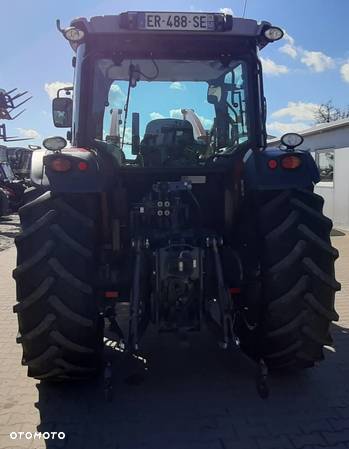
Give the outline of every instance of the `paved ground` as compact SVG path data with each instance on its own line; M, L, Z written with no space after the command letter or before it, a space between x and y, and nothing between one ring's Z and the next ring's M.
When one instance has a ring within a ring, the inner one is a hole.
M20 230L19 219L18 215L14 214L8 216L0 217L0 251L7 249L13 245L13 240L15 236Z
M114 399L111 404L104 401L102 386L98 382L81 385L46 385L27 378L25 368L20 365L21 349L14 343L16 334L16 317L11 313L16 292L10 274L15 261L15 249L11 248L0 253L0 270L1 276L0 309L2 320L0 335L1 360L0 371L0 449L15 448L122 449L304 449L327 448L340 449L349 448L349 286L349 236L333 237L334 243L340 250L341 256L337 264L337 278L342 284L342 290L337 297L337 308L342 320L333 328L337 353L327 351L326 361L319 367L293 377L275 377L271 379L271 397L264 401L257 396L254 381L254 366L238 352L228 354L219 350L207 335L196 337L189 348L178 347L174 338L166 337L160 341L150 338L145 349L153 354L149 358L150 374L142 384L126 382L127 369L115 354L114 383ZM65 432L66 439L40 440L31 438L11 439L10 432L37 432Z

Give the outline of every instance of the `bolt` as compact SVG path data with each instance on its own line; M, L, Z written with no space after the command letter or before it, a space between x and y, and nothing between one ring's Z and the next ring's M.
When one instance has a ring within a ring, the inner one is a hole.
M163 211L162 210L158 210L157 214L158 216L162 216L163 215Z
M158 201L157 204L158 207L163 207L163 202L162 201Z
M170 202L169 201L165 201L164 204L165 207L170 207Z
M170 215L170 211L169 210L165 210L164 213L165 216L169 216Z

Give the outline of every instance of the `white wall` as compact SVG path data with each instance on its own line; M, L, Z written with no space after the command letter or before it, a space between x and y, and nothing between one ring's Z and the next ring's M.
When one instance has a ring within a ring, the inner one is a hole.
M345 230L349 230L349 147L344 148L334 148L334 179L333 183L321 182L315 186L315 192L322 196L325 199L324 210L325 215L332 219L336 228Z

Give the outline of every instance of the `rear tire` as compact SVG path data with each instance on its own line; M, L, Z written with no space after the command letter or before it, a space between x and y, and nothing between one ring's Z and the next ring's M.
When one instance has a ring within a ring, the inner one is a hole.
M339 252L331 246L330 235L333 222L322 214L323 199L308 189L295 189L293 190L262 192L257 194L255 205L258 211L258 225L257 237L260 247L260 275L259 280L261 295L260 321L253 331L248 331L244 323L239 323L242 330L242 345L248 353L265 360L270 368L296 367L301 368L310 367L323 358L323 346L332 344L330 333L330 322L339 320L334 308L335 292L340 289L340 284L335 280L334 262Z
M19 210L22 228L22 233L16 237L17 255L17 267L13 273L17 287L17 304L13 307L18 316L19 331L17 341L22 344L23 352L22 364L28 365L28 376L40 379L58 380L84 378L94 375L99 369L103 340L103 328L94 296L93 283L96 267L95 259L96 229L95 214L97 209L96 198L82 195L54 196L51 192L47 192L38 198L28 203Z

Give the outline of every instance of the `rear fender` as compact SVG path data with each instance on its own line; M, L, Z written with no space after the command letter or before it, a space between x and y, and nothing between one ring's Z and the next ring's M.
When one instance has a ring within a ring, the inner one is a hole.
M301 151L288 152L277 149L268 149L262 152L255 152L249 151L244 158L244 176L245 188L248 190L274 190L307 187L320 181L318 169L313 158L310 153ZM282 159L289 155L297 155L301 160L301 165L295 169L286 169L281 166ZM276 168L271 169L267 163L271 160L276 160Z
M34 186L39 187L56 192L67 193L88 193L105 191L112 183L115 170L114 164L106 160L92 151L78 148L70 148L59 153L43 150L37 150L33 152L31 170L31 180ZM72 168L66 172L58 172L54 171L49 167L52 160L58 157L63 157L69 159ZM79 170L79 162L86 162L87 166L87 170Z

